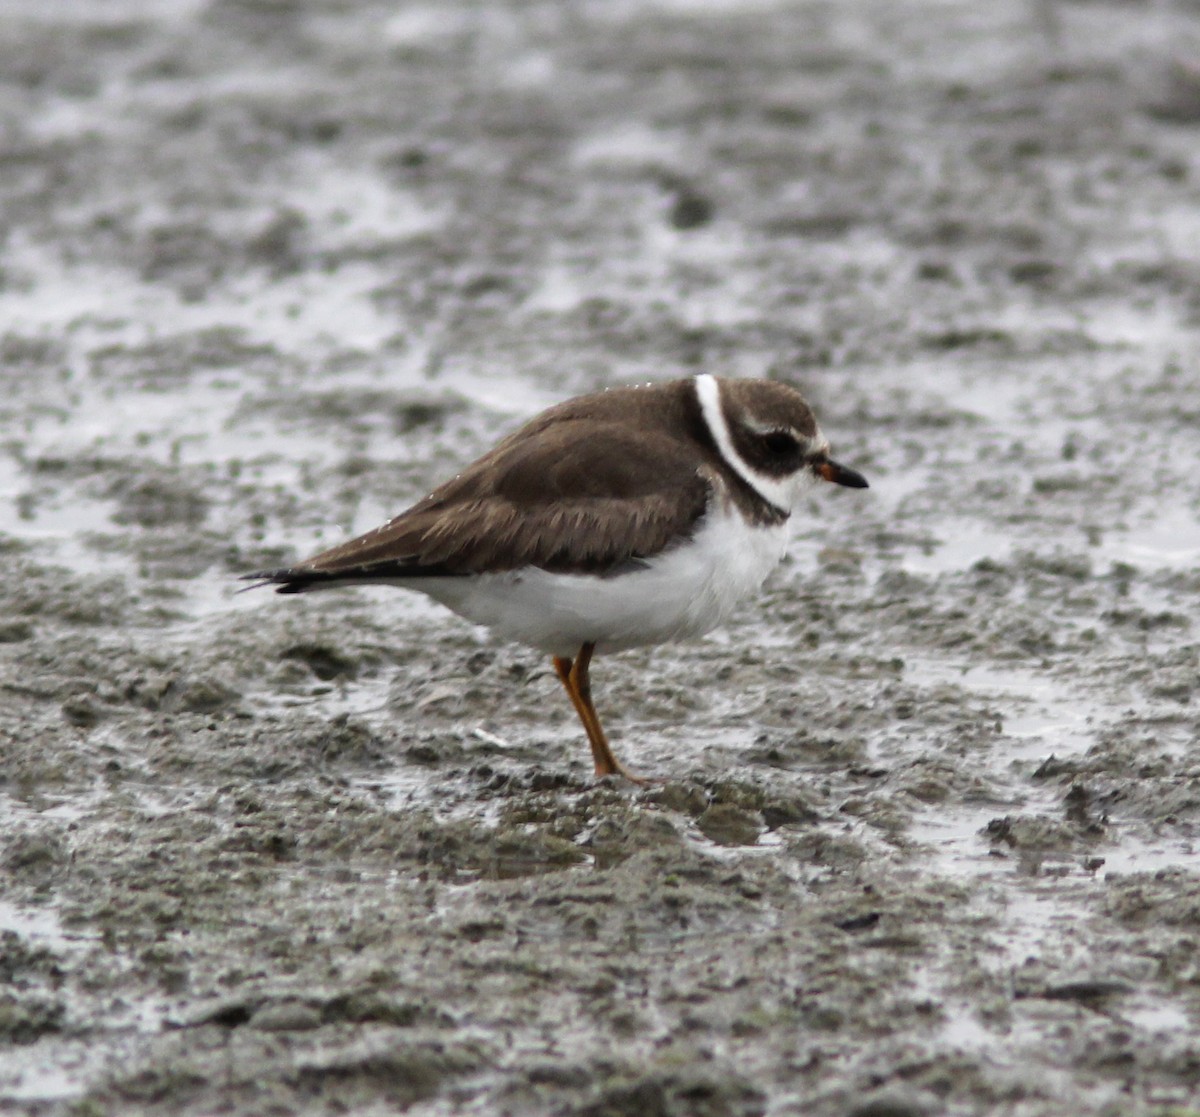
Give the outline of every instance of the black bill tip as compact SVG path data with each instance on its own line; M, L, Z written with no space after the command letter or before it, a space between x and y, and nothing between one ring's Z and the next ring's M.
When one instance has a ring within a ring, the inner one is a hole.
M822 463L817 469L818 474L825 480L846 487L864 489L869 487L867 480L859 472L830 460Z

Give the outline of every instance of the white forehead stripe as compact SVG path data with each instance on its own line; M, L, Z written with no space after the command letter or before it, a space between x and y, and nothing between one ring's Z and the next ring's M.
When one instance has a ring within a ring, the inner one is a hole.
M737 474L763 499L780 511L790 512L796 492L796 477L778 478L765 475L755 470L741 458L734 446L728 424L721 406L719 382L710 374L699 374L694 380L697 397L704 420L722 457Z

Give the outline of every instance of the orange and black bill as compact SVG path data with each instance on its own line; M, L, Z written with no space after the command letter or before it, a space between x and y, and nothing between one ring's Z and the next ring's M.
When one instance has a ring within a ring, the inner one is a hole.
M817 473L825 480L842 486L854 488L868 488L868 482L861 474L854 470L830 460L826 460L818 466Z

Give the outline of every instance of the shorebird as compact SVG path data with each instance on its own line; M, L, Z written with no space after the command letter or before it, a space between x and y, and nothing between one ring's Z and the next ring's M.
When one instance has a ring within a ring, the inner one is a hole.
M705 374L694 378L611 390L572 399L544 411L405 512L367 533L287 568L246 575L246 579L291 594L343 586L385 584L419 591L500 636L547 652L587 734L597 776L616 775L644 783L615 757L593 703L589 674L593 654L698 637L724 622L742 600L757 590L785 553L796 498L817 479L857 489L868 487L863 475L830 459L829 445L799 391L776 381L724 379Z

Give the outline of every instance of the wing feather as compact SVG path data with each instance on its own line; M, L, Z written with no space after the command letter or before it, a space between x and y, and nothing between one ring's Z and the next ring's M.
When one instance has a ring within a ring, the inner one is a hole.
M562 421L541 430L536 438L510 438L455 478L383 526L315 556L290 569L257 576L281 585L281 592L295 592L325 584L503 571L531 565L555 572L608 573L649 558L689 536L707 509L711 488L708 470L698 469L685 444L665 434L633 430L618 422L586 423Z

